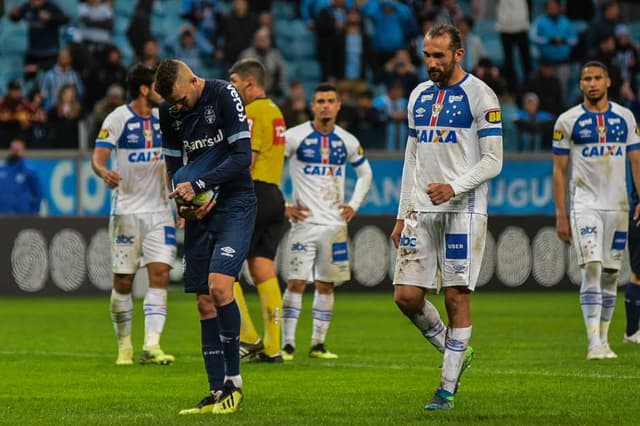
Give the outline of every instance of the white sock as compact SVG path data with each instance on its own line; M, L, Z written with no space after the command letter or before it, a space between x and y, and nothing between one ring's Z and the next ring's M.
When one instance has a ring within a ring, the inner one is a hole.
M330 324L332 318L334 302L334 293L328 294L321 294L316 290L314 294L313 307L313 330L312 334L311 345L314 346L317 344L324 343Z
M443 360L442 371L441 388L455 394L455 388L464 360L466 351L471 334L472 326L464 328L454 328L450 327L447 331Z
M601 279L602 297L602 305L600 321L600 340L602 344L608 344L608 332L615 308L617 293L617 285L618 271L614 272L609 272L603 271Z
M590 262L581 267L581 273L582 279L580 291L580 302L587 334L589 347L597 346L601 344L600 337L600 324L602 308L602 294L600 288L601 282L601 263L597 262Z
M223 383L227 381L227 380L231 380L233 383L235 387L242 389L243 385L243 381L241 375L229 376L227 376L225 375Z
M143 306L145 317L145 337L143 349L147 349L159 345L160 337L163 330L166 318L167 306L167 289L153 288L149 288L146 293L144 300Z
M287 289L283 296L282 322L283 346L288 344L295 347L295 337L298 319L299 318L302 306L302 293L294 293Z
M445 349L445 338L447 329L441 318L439 313L435 306L426 300L422 311L414 315L411 320L415 326L419 329L422 334L439 352L444 353Z
M119 349L127 349L132 348L131 333L131 329L133 310L133 302L131 293L127 294L120 294L114 289L112 289L110 300L110 305L112 320L115 332L118 339Z

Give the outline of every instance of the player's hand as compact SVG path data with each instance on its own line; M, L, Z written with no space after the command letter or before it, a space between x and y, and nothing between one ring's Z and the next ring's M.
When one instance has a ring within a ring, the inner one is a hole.
M112 189L118 187L119 181L122 179L120 175L116 171L110 170L106 170L103 174L102 176L103 180L108 187Z
M173 192L169 193L169 198L172 199L176 197L179 197L187 203L190 203L196 195L190 182L183 182L177 184Z
M183 229L185 226L185 218L179 216L177 217L176 218L176 228L179 229Z
M346 222L350 222L355 215L356 212L350 205L346 204L340 204L339 207L341 214L342 220L343 218Z
M178 206L178 214L182 217L187 220L200 220L207 216L216 204L216 201L212 200L198 207L194 206Z
M390 236L396 248L398 248L399 247L400 239L404 226L404 220L402 219L398 219L395 224Z
M444 203L450 200L455 194L451 185L444 183L431 183L427 185L426 191L434 205L439 205Z
M288 219L294 222L303 221L309 216L310 210L308 207L300 205L291 205L286 207L285 213Z
M567 215L561 215L556 217L556 229L558 237L565 243L570 244L571 240L571 232Z
M635 209L634 211L633 220L635 221L636 225L636 227L640 227L640 204L638 204Z

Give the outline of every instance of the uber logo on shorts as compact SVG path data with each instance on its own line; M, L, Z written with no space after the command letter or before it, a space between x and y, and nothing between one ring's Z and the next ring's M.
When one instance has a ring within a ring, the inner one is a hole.
M627 232L621 231L615 231L614 234L612 246L613 251L614 250L624 250L626 244L627 238Z
M134 236L130 236L122 234L118 235L115 239L115 244L128 245L130 245L134 243Z
M233 257L236 252L232 247L227 246L220 248L221 253L220 253L222 256Z
M164 228L165 240L165 244L168 245L177 245L175 227L165 226Z
M445 234L445 242L446 246L445 251L445 259L467 259L467 234Z
M416 237L411 237L403 235L400 239L400 247L412 247L412 248L416 247Z
M332 244L332 262L343 262L348 260L348 246L346 241L344 242L337 242Z

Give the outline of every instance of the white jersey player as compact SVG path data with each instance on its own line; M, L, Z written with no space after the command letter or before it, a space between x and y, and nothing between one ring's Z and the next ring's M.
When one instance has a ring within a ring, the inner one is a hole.
M141 65L135 65L128 71L127 82L132 102L117 108L107 116L97 139L92 162L93 169L113 191L109 226L114 284L111 296L111 306L112 318L119 344L117 365L129 365L133 363L133 348L131 338L131 325L133 306L131 293L134 276L140 266L147 267L149 275L149 287L144 300L145 324L145 337L140 363L170 364L175 358L160 350L159 341L165 323L169 272L175 260L176 252L175 223L169 202L166 181L166 169L162 151L161 134L156 107L161 100L160 96L152 89L153 71ZM111 168L106 167L111 157Z
M315 88L312 101L314 120L287 130L285 155L289 158L289 166L293 187L293 203L287 207L287 216L293 222L288 241L288 285L283 297L283 360L292 360L295 347L295 332L302 304L302 296L307 282L310 278L315 281L316 290L313 305L313 331L310 355L317 358L332 359L338 357L325 349L324 342L331 319L334 301L334 283L350 279L348 248L347 224L365 199L372 182L372 174L370 166L357 139L348 132L335 124L340 105L335 86L324 83ZM347 204L344 199L346 163L355 168L357 179L353 195Z
M556 205L556 226L559 237L564 241L573 245L581 271L580 301L589 342L587 359L617 358L608 343L608 331L616 301L617 279L627 239L629 205L627 200L626 167L627 155L631 162L636 188L640 179L640 140L635 119L631 111L613 102L608 101L607 92L610 82L607 68L603 63L592 61L584 65L581 72L580 87L584 95L584 102L571 108L559 116L554 126L553 149L554 159L553 180L554 198ZM567 212L564 200L570 195L570 207ZM570 162L571 176L567 189L567 177Z
M460 376L473 359L473 349L467 346L471 335L470 292L474 290L479 273L485 244L487 217L487 181L500 172L502 163L502 137L500 105L495 94L485 83L462 69L460 65L464 52L457 29L449 25L436 25L428 32L424 40L424 56L430 80L418 85L410 95L408 110L409 131L403 172L401 197L396 224L391 236L398 249L394 279L396 303L401 310L436 348L444 354L440 385L430 403L424 407L428 410L444 410L452 408ZM425 299L426 291L436 291L440 275L450 326L445 326L436 308Z

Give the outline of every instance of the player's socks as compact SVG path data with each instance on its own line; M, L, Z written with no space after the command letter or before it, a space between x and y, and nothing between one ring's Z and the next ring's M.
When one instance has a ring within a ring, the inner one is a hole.
M640 286L630 282L626 285L625 296L626 324L626 336L629 337L637 333L640 328Z
M465 359L466 350L470 339L472 326L461 328L448 327L445 343L445 349L443 358L441 388L453 394L455 394L459 376Z
M295 348L295 337L298 319L300 315L302 306L302 293L296 293L292 292L287 289L283 296L283 309L282 313L283 333L283 345L289 345Z
M159 346L160 337L165 324L167 308L167 290L158 288L149 288L146 293L143 304L143 308L145 317L145 336L143 350Z
M580 291L580 303L588 339L589 348L594 348L601 345L600 338L600 321L602 309L602 294L600 289L601 265L599 262L592 262L586 264L581 270L582 281Z
M334 302L334 293L326 294L322 294L316 290L314 294L313 307L313 329L311 343L312 347L318 344L324 343L330 324L332 318Z
M447 329L441 318L439 313L435 306L425 299L425 303L421 311L414 315L410 318L414 325L419 329L422 334L436 349L442 353L444 353L445 347L445 338Z
M131 293L127 294L118 293L115 289L112 289L110 300L110 305L112 320L114 327L115 333L118 339L119 349L132 349L131 334L131 329L133 309L133 302Z
M612 273L603 271L601 280L602 298L602 305L600 321L600 339L602 344L608 347L608 333L615 307L617 294L617 284L618 272Z
M220 338L220 334L218 318L210 318L212 319L201 320L201 337L202 353L211 393L220 390L221 390L224 382L225 372L225 364L222 344Z
M257 285L257 290L261 299L263 322L264 320L264 352L267 356L272 357L280 354L281 343L280 334L280 329L281 325L280 318L282 311L282 299L278 278L274 277Z
M223 306L217 306L218 317L220 330L220 339L222 343L224 357L225 371L227 376L236 376L240 374L240 354L239 350L240 322L240 312L234 299L231 303Z
M244 295L243 290L239 282L234 282L234 295L240 314L241 318L240 341L251 344L255 344L261 339L252 320Z

